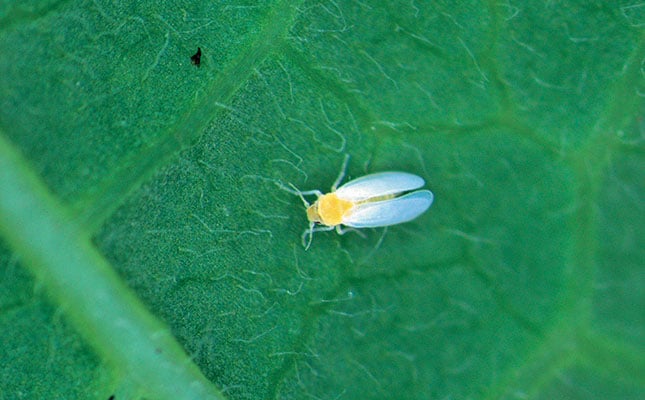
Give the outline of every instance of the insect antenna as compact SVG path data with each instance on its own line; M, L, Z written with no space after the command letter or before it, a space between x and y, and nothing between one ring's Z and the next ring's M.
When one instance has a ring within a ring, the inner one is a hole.
M290 185L293 189L293 192L291 193L298 195L305 206L307 209L310 205L310 204L304 197L303 192L296 188L294 184L289 183L289 187Z

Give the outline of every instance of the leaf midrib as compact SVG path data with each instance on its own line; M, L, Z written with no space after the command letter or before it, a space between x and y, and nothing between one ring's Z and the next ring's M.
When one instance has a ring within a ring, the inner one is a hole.
M205 378L164 324L146 310L145 306L125 284L84 233L37 175L29 168L28 163L0 132L0 181L2 185L0 192L0 232L26 268L46 286L49 295L74 325L76 329L103 359L109 363L117 375L128 376L139 391L158 399L225 399L215 386Z

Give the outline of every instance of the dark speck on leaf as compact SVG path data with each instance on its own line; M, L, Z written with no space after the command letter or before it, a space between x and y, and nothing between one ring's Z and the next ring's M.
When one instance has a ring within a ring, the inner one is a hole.
M191 57L191 62L198 67L200 66L201 58L201 49L202 48L198 47L197 52L193 55Z
M115 400L115 395L111 395L108 399L109 400Z

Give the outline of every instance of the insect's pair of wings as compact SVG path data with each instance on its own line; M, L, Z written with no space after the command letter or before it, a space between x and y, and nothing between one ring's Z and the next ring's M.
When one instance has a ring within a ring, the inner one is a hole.
M381 201L361 203L355 206L346 214L343 217L342 224L356 228L381 227L398 224L412 220L427 210L433 202L433 194L428 190L420 190L398 197Z
M364 176L360 178L353 180L343 185L334 192L339 199L355 202L377 197L400 193L416 189L422 187L425 183L423 178L413 174L402 172L382 172Z
M342 223L347 226L358 228L389 226L409 221L417 217L429 208L433 201L433 193L427 190L416 191L399 197L371 202L371 198L397 194L403 192L416 189L426 184L420 176L402 172L383 172L365 176L349 182L338 189L335 193L340 199L355 202L369 200L364 203L356 205L344 216Z

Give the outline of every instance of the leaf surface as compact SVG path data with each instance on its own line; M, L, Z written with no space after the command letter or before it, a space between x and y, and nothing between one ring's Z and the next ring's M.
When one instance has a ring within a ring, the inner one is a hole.
M0 3L0 379L0 398L168 398L284 399L317 398L635 399L645 397L645 204L645 101L645 6L621 1L510 2L396 1L121 2L52 0ZM406 171L423 177L436 199L429 211L411 223L356 233L317 232L308 252L302 248L301 235L307 224L301 200L283 188L330 190L347 153L351 156L344 181L379 171ZM203 50L200 67L190 62L198 46Z

